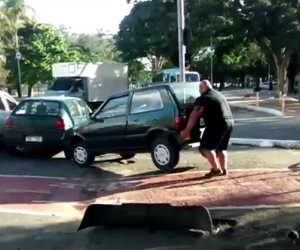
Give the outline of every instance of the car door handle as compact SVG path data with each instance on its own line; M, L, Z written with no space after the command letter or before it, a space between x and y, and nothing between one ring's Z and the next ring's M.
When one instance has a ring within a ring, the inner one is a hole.
M155 124L159 121L157 119L153 119L153 123Z

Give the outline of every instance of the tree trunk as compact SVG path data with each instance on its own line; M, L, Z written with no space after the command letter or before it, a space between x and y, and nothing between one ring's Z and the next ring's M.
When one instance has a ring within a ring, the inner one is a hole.
M33 86L29 84L28 85L28 97L31 97L32 94L32 90Z
M150 59L152 70L151 68L152 77L159 71L161 70L163 66L166 61L166 59L164 57L160 56L148 56L149 61Z
M273 54L274 59L276 67L277 81L277 91L279 94L280 90L282 94L287 94L289 85L288 82L288 75L287 77L289 63L290 61L291 55L290 51L287 51L284 47L278 54L274 53Z

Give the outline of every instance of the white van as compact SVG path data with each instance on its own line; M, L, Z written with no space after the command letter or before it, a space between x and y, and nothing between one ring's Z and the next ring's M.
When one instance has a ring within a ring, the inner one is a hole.
M180 72L179 68L171 68L167 69L164 69L152 78L153 83L171 83L180 82ZM200 75L198 72L194 71L185 71L185 82L200 82Z

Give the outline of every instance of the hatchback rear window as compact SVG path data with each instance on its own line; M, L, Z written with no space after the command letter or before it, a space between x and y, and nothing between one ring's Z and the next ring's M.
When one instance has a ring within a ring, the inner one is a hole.
M197 82L187 82L185 83L176 83L170 84L180 104L192 104L195 102L196 98L200 96L199 89L199 83Z
M25 101L21 102L15 110L14 114L17 115L24 115L43 116L58 116L60 113L60 107L59 103L54 101L34 100L35 101L30 100L29 101Z

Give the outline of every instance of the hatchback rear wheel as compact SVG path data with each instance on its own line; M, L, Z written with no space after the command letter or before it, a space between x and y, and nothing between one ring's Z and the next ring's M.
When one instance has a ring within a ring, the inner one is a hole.
M156 167L163 171L167 172L171 172L176 165L178 164L179 160L179 147L168 138L166 137L158 137L153 140L153 141L151 145L151 154L152 160Z

